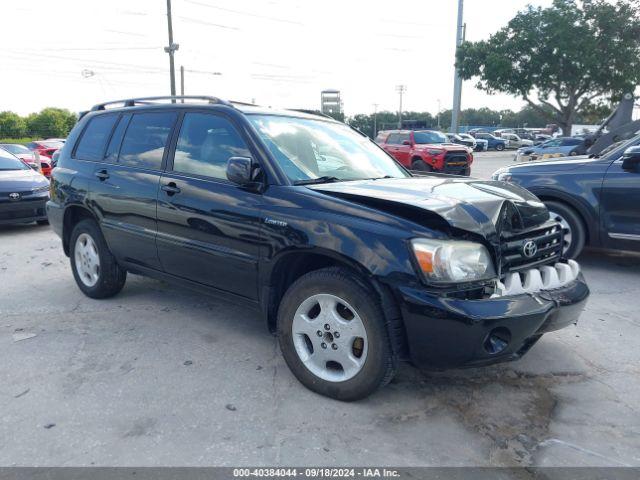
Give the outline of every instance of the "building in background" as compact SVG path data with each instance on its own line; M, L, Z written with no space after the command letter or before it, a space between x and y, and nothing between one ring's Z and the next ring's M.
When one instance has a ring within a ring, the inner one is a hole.
M321 112L334 118L341 121L344 120L344 115L342 109L342 104L340 92L339 90L323 90L321 93Z

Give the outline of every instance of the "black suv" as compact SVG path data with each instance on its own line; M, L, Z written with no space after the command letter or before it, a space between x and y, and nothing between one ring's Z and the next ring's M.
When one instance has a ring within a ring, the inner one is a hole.
M122 290L127 273L149 275L228 297L260 309L270 330L277 333L284 358L296 377L311 390L342 400L355 400L369 394L392 379L400 359L409 359L421 366L440 368L481 365L520 358L544 333L576 322L589 294L577 263L561 258L561 229L534 195L516 186L443 175L413 176L367 137L332 119L294 111L278 111L205 97L157 97L99 104L82 117L69 136L53 174L51 200L46 206L51 224L60 237L78 287L91 298L106 298Z

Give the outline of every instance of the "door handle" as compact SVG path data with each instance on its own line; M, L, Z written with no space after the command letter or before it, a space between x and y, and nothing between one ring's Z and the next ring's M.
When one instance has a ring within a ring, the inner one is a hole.
M109 178L110 175L108 174L107 170L103 169L104 170L100 170L94 173L95 176L101 180L99 181L103 181Z
M165 192L166 192L168 196L173 196L173 195L181 192L181 189L173 182L168 183L170 184L162 185L161 189Z

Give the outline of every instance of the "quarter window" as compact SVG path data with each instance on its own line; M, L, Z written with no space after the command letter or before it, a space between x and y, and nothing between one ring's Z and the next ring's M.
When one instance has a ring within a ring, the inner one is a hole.
M199 175L226 180L226 171L227 163L230 157L238 156L249 157L250 152L240 135L230 122L219 116L209 114L193 113L187 113L184 117L177 143L174 160L173 170L182 173Z
M101 160L109 137L117 119L117 115L100 115L91 119L82 136L76 149L75 157L79 159L86 160L97 161Z
M119 156L119 163L126 165L149 169L161 169L162 160L170 133L177 117L177 113L169 112L154 112L133 115L124 137Z

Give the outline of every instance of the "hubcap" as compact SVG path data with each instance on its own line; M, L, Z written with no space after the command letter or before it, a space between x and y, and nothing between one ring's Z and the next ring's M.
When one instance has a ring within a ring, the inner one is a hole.
M366 359L368 347L367 334L363 323L357 312L345 301L337 296L326 294L316 294L303 301L296 311L292 325L292 335L295 349L299 358L309 371L316 376L326 381L339 382L351 379L362 369Z
M563 254L566 254L570 247L572 242L572 231L570 226L566 219L560 215L553 211L549 211L550 218L555 221L559 223L563 232Z
M91 236L85 233L78 235L74 250L75 265L76 271L83 284L88 287L92 287L98 282L100 274L100 260L97 247Z

